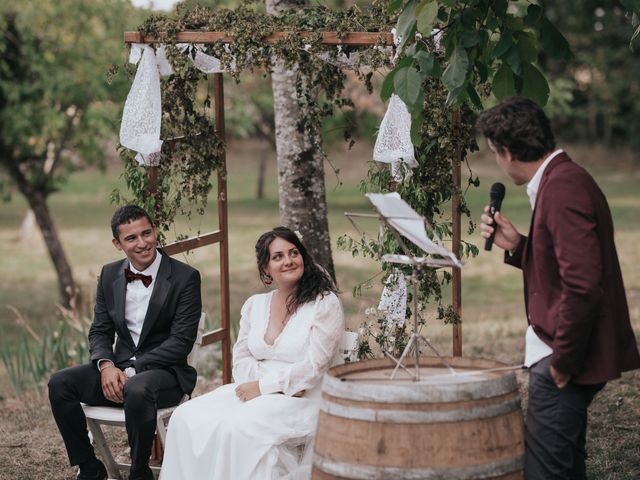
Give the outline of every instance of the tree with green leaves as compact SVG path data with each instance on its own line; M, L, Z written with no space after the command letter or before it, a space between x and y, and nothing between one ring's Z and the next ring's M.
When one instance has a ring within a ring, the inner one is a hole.
M566 139L581 142L596 142L619 148L626 145L636 148L640 148L640 140L637 135L640 128L640 87L638 82L628 80L640 77L640 55L637 49L629 49L629 43L637 31L637 17L622 8L627 2L630 8L633 1L610 2L603 0L580 0L573 3L544 1L545 12L566 37L571 46L573 54L569 59L555 59L543 55L541 63L555 91L552 97L549 112L554 118L555 129Z
M33 211L57 274L61 303L67 307L78 291L48 204L49 197L72 172L91 163L99 165L104 158L104 139L113 137L121 104L128 88L125 78L119 79L115 85L109 86L105 75L110 63L122 63L121 34L135 15L130 3L125 0L62 0L55 2L40 2L36 0L24 0L0 7L0 185L5 196L16 190L24 197Z
M549 94L548 82L536 63L541 53L558 58L565 58L570 55L569 45L564 37L548 19L542 7L534 3L502 0L390 0L388 9L392 12L399 12L395 33L401 38L400 47L402 54L394 69L386 77L382 90L383 100L395 93L401 97L412 113L413 120L412 139L418 145L420 141L419 134L423 119L424 90L422 85L428 77L439 78L448 91L446 105L455 107L465 103L476 109L483 109L483 99L492 93L499 99L516 94L526 96L542 105L546 104Z

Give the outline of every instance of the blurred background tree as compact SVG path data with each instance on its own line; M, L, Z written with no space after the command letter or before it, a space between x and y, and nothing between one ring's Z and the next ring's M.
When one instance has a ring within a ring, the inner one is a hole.
M54 1L24 0L20 2L3 3L0 9L0 186L4 199L9 199L12 192L17 191L26 198L47 245L48 252L57 274L61 303L67 307L77 292L72 271L57 233L56 226L47 203L49 197L71 173L89 164L102 165L105 157L107 140L112 140L118 127L118 118L130 83L124 74L109 86L105 75L111 64L122 64L126 57L126 51L122 46L122 32L138 23L145 14L137 14L127 0L64 0Z
M541 2L549 18L566 37L574 55L566 60L557 60L542 56L541 63L552 85L549 113L553 118L557 130L563 139L576 142L603 143L609 146L640 148L640 81L640 51L628 48L633 31L630 15L620 2L601 0L579 0L572 2L561 2L545 1Z

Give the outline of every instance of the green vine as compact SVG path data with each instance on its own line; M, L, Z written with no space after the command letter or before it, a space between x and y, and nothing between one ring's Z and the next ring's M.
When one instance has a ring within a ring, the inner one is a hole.
M389 168L371 161L366 180L361 181L360 188L363 193L372 192L386 193L395 191L422 216L428 221L432 230L440 239L446 240L451 237L452 227L451 218L447 208L454 194L460 194L459 212L470 219L470 212L464 198L464 191L458 190L452 179L452 163L458 147L463 155L462 161L466 161L466 154L477 149L473 128L473 112L464 105L461 109L460 127L455 131L452 119L453 109L446 106L447 90L439 79L430 77L423 82L422 89L424 93L423 114L424 121L419 132L421 143L416 148L417 167L399 183L394 182ZM438 319L451 324L462 321L451 306L443 303L442 287L451 283L451 272L427 268L419 272L418 295L418 317L420 326L426 323L423 313L428 304L435 304L434 312ZM368 340L373 340L381 350L400 356L409 335L405 327L389 327L380 319L376 322L368 322L360 337L359 353L364 357L373 355ZM385 228L382 234L375 238L366 235L356 238L346 234L338 239L339 247L350 252L355 256L361 255L378 260L384 253L404 253L391 231ZM411 276L411 267L383 263L383 282L394 268L399 268L405 275ZM459 258L478 255L477 246L463 242L462 251L456 252ZM425 256L420 250L409 241L403 241L413 255ZM412 294L410 288L408 292L406 319L412 316ZM469 169L470 175L468 185L478 186L478 180ZM467 230L472 233L475 227L473 221L469 220ZM354 294L361 292L362 285L354 288Z
M390 31L397 18L390 17L386 2L376 1L364 8L353 7L342 12L322 7L291 10L276 17L255 10L249 1L235 9L214 10L199 6L188 10L179 5L174 15L153 15L138 29L143 35L163 36L168 58L176 73L162 80L163 108L162 135L165 139L181 137L181 141L165 143L161 160L159 193L162 197L161 211L155 210L155 199L148 195L148 182L145 169L136 164L131 151L120 149L126 165L125 178L137 201L156 212L156 218L163 231L168 231L177 214L190 216L193 209L202 213L211 189L211 175L216 171L221 172L220 153L224 147L214 128L210 97L205 88L206 76L198 71L175 43L179 31L220 31L235 38L233 43L207 45L204 52L218 58L227 72L238 82L243 71L271 72L277 61L296 72L296 96L305 116L298 128L312 141L318 143L322 122L336 110L353 108L351 101L343 95L346 77L340 65L334 65L342 54L355 59L353 70L371 93L373 89L372 79L376 71L391 68L391 50L383 44L365 47L343 46L340 51L334 46L323 45L321 31L335 31L341 37L352 31ZM418 167L402 183L394 183L388 168L372 163L366 179L361 184L361 190L380 192L396 191L432 224L435 234L445 239L451 236L451 220L444 208L456 192L451 173L451 163L457 147L465 154L476 147L471 129L472 112L465 106L461 107L462 119L460 128L454 132L451 120L451 108L447 106L447 91L436 69L431 69L421 83L422 114L414 117L412 139L420 138L417 154ZM451 307L442 304L442 285L450 282L450 274L426 270L419 285L420 311L430 302L437 304L438 317L452 323L459 321ZM352 238L345 235L338 240L339 247L351 250L353 254L379 258L382 254L399 252L399 246L389 231L378 238ZM393 332L377 331L375 341L399 350L406 344L406 331L402 328ZM278 31L291 32L273 44L264 43L264 38ZM410 52L405 52L395 66L414 62ZM472 255L478 251L473 245L465 245L463 254ZM470 212L463 200L459 210L468 216ZM383 98L391 95L388 87L383 86ZM391 266L383 263L383 273L388 274ZM311 148L321 150L321 145L312 144ZM363 343L361 347L363 355L368 349ZM196 55L193 46L187 53ZM433 56L441 56L434 47ZM470 183L478 183L471 175ZM114 199L121 200L117 191Z
M249 1L235 9L211 9L200 5L189 10L179 3L174 15L151 15L137 30L144 35L161 36L175 74L162 79L162 139L181 138L174 142L165 142L160 163L158 194L162 199L161 207L156 206L156 199L150 195L146 169L135 162L135 153L121 147L120 155L125 165L125 181L134 196L132 200L155 212L155 219L162 233L170 229L177 215L190 217L194 211L200 214L204 211L211 188L211 175L216 171L224 175L219 157L225 144L216 135L209 94L204 94L207 76L196 69L176 43L177 33L181 31L221 31L234 38L233 43L206 45L204 52L220 60L225 70L239 83L242 71L270 72L278 61L283 61L285 67L297 70L296 91L299 104L306 114L300 127L314 143L310 147L321 151L320 138L312 132L319 132L324 118L334 114L335 109L353 109L351 101L342 95L346 78L341 68L330 63L341 54L336 47L322 44L322 31L335 31L342 37L352 31L390 31L392 24L384 2L376 1L364 9L353 7L345 11L335 11L322 7L290 10L279 16L273 16L254 10ZM372 93L372 72L391 65L389 49L346 46L340 52L348 56L358 54L352 69ZM266 44L264 38L277 31L291 32L286 37L272 44ZM112 197L115 202L130 201L119 191L114 191ZM195 47L190 47L187 54L196 55Z

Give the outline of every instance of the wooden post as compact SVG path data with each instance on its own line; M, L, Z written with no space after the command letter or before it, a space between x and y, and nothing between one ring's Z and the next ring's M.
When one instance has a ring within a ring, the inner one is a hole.
M226 148L220 154L221 166L218 171L217 177L218 187L218 196L217 200L219 229L222 235L219 245L220 251L220 303L221 325L225 337L222 343L223 370L222 375L223 384L231 383L231 357L230 334L230 310L229 287L229 249L227 207L228 205L226 177ZM222 73L213 74L216 133L223 142L225 141L224 96L223 77Z
M149 180L149 195L154 198L154 209L153 216L155 220L160 217L159 215L161 210L162 204L162 200L161 195L159 191L159 166L151 166L147 168L147 173Z
M456 190L452 199L452 252L459 257L461 248L461 221L459 209L460 203L461 173L461 168L462 154L459 140L461 121L460 109L455 109L452 114L452 118L455 146L455 155L452 161L452 170L453 180ZM461 319L462 315L461 282L461 269L453 266L452 271L452 306L457 316ZM453 325L452 340L452 346L453 356L462 356L462 326L460 322Z
M151 166L146 168L149 181L149 185L148 192L150 196L154 198L154 212L153 216L156 227L158 227L157 219L159 218L159 213L161 206L161 200L159 192L159 167L155 166ZM149 461L151 465L161 465L163 458L163 450L157 432L156 432L152 446L150 457Z

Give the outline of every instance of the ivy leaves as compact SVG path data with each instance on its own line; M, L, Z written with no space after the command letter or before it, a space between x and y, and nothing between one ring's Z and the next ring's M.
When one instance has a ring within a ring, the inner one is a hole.
M426 35L430 34L439 11L438 2L433 0L423 0L416 8L417 29L421 34Z
M448 65L442 75L442 81L449 91L455 91L464 85L470 65L467 52L465 48L456 44L450 57Z
M555 58L567 58L571 55L568 42L544 14L542 7L531 3L527 8L502 0L490 1L484 0L411 0L406 2L391 0L388 7L390 12L399 12L396 30L403 37L399 47L402 51L401 59L387 77L383 85L382 98L386 99L394 92L404 100L412 114L423 108L417 80L432 76L439 77L449 93L446 101L447 105L458 107L465 102L477 109L484 108L478 91L491 92L499 99L512 95L526 96L545 106L549 95L548 82L536 64L540 52Z

